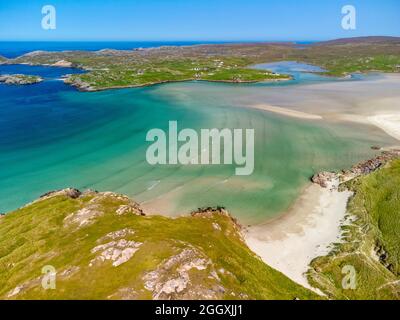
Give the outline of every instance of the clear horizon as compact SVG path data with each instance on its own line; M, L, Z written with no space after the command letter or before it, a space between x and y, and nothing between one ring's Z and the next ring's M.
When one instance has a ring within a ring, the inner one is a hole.
M50 40L32 39L4 40L0 39L0 42L27 42L58 43L56 42L64 43L73 42L77 43L82 42L93 42L100 43L105 42L128 43L263 43L276 42L280 43L289 42L295 42L299 43L308 42L319 42L335 40L342 39L361 38L366 37L385 37L400 38L400 36L376 35L367 35L365 36L341 37L332 38L316 39L286 39L278 40L280 39L270 40L266 39L262 40L242 39L233 40L229 40L199 39L194 40L188 39L177 40L173 39L145 40L136 39L128 40L100 39L88 39L86 40L82 39L56 40L58 39Z

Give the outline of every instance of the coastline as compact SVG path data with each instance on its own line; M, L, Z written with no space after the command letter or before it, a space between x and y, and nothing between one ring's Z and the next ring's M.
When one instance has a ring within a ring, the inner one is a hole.
M383 167L390 161L400 157L400 149L393 149L383 152L372 159L354 165L351 169L338 172L323 172L316 174L312 177L313 184L307 186L291 207L283 214L272 220L247 228L243 233L245 241L251 250L255 253L267 264L281 272L297 283L318 293L320 292L308 283L306 275L312 260L318 257L327 255L333 249L333 244L341 241L342 233L341 229L347 213L347 205L352 194L350 190L340 188L340 184L360 176L366 175Z
M245 235L246 242L251 250L259 255L265 263L280 271L296 282L311 289L304 274L308 269L309 263L316 257L327 254L330 250L332 243L339 240L341 235L340 226L345 215L347 202L351 194L347 192L338 192L336 182L328 189L324 189L316 185L311 185L307 187L291 208L285 214L267 223L249 228ZM389 135L400 141L400 116L390 112L378 115L366 115L364 119L383 130ZM278 79L259 81L234 81L224 80L218 81L195 79L186 79L182 80L173 80L135 85L121 86L102 88L79 87L73 83L67 83L82 91L102 91L106 90L152 86L165 83L176 82L200 81L230 83L234 84L273 81L283 81L291 79ZM273 106L260 104L250 107L302 119L322 119L320 115ZM54 65L46 65L56 67Z
M248 228L244 234L245 240L250 249L254 252L267 264L281 272L294 281L309 289L315 290L308 282L305 274L308 270L310 262L316 257L328 254L331 249L331 244L340 240L341 234L340 227L346 213L347 201L351 195L350 191L339 192L337 188L339 183L337 179L328 189L314 184L309 185L286 213L268 222Z
M271 78L252 80L232 80L228 79L224 80L217 80L207 79L193 78L170 80L164 80L158 81L139 84L120 85L114 86L93 88L87 83L79 79L76 81L70 79L69 75L65 75L62 82L75 88L81 92L96 92L109 90L148 87L161 84L185 82L195 81L220 83L235 84L269 83L288 81L293 80L293 76L288 74L285 78ZM84 65L78 66L68 61L63 59L51 64L49 63L42 63L22 62L16 63L9 59L0 62L0 65L20 65L37 66L61 68L71 68L88 72L95 70Z
M133 88L148 87L160 84L185 82L194 81L209 82L233 84L269 83L290 81L294 79L293 74L288 73L284 74L285 78L271 78L252 80L230 80L232 79L220 80L204 79L193 77L194 78L171 80L164 80L138 84L120 85L105 87L100 87L92 88L89 84L78 79L78 81L72 80L68 77L64 78L64 83L72 86L81 92L96 92L116 89ZM54 63L14 62L14 60L24 56L28 56L36 51L34 51L16 58L0 61L0 65L10 65L17 64L36 66L71 68L88 72L97 70L84 65L76 65L66 60L62 59ZM353 72L345 72L339 75L333 73L317 71L306 71L306 73L310 73L319 74L328 77L340 79L346 79L355 74L364 74L364 75L372 73L393 74L400 74L398 71L378 70L371 69L369 70L361 70ZM285 62L285 60L278 60L280 61L257 63L246 67L250 69L257 65L273 63ZM323 70L324 65L312 64L312 66L320 68ZM301 60L292 60L301 63L309 64ZM294 114L290 115L282 111L283 114L295 117L298 117ZM308 119L316 119L317 119L318 115L309 115L314 117ZM40 53L55 53L53 52L43 51ZM281 113L280 111L266 110L273 112ZM280 108L278 107L270 106L267 108ZM302 116L298 116L300 118L308 118ZM255 108L263 109L256 106ZM114 50L118 52L119 50Z
M68 78L63 79L64 83L70 85L76 89L81 92L96 92L110 90L123 89L134 88L149 87L157 85L165 84L169 83L192 82L190 81L197 82L195 81L204 82L217 83L238 84L265 83L279 82L284 81L289 81L293 78L289 77L286 79L276 79L254 80L241 81L233 80L211 80L191 78L187 79L179 80L168 80L148 83L128 85L122 86L115 86L95 88L90 87L85 85L87 83L81 83L69 82Z
M257 80L246 80L242 81L234 80L212 80L191 78L179 80L169 80L145 83L141 84L124 85L120 86L114 86L93 88L88 84L84 82L76 82L70 80L69 75L64 75L66 76L61 79L64 83L73 87L80 92L98 92L102 91L123 89L136 88L149 87L163 84L172 83L189 82L194 81L216 83L239 84L266 83L289 81L293 79L292 75L287 77L288 78L284 78ZM22 62L23 63L11 63L6 61L2 61L0 65L19 65L38 66L60 68L71 68L88 72L92 70L83 66L75 66L71 63L67 61L59 61L53 64L49 64L45 63L41 64Z

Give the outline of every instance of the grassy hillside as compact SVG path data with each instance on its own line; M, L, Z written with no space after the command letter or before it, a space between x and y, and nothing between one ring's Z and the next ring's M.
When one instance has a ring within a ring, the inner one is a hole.
M366 176L348 182L344 185L355 193L350 201L348 208L350 214L347 218L347 225L343 227L344 235L344 242L336 245L332 253L325 257L318 258L312 262L312 269L309 274L310 281L315 286L328 293L331 298L348 299L400 299L400 187L400 160L395 160L384 168ZM345 275L342 272L344 266L353 266L356 273L356 286L355 290L342 288L342 282Z
M304 299L317 298L314 294L291 281L282 274L266 265L248 249L241 238L238 225L223 209L209 209L196 213L191 216L174 219L158 216L144 216L139 206L127 197L111 193L86 192L82 194L74 190L66 190L50 194L27 206L0 218L0 299L200 299ZM56 289L42 289L41 282L43 278L42 269L46 264L56 268Z
M245 68L228 59L207 60L194 58L189 60L175 61L155 61L150 64L135 64L127 66L117 66L110 64L107 66L107 70L94 70L88 73L71 75L67 82L81 89L90 90L98 90L112 88L143 86L166 82L186 81L195 80L220 81L237 83L244 82L253 82L289 79L289 76L279 75L266 71Z
M71 75L66 81L82 90L90 91L114 88L143 86L166 82L180 81L201 80L232 82L236 83L245 82L272 81L277 80L290 79L290 76L277 74L264 70L258 70L247 68L252 60L245 57L236 57L231 54L218 54L218 50L212 54L205 54L195 47L188 48L171 47L131 51L104 50L96 52L83 52L79 51L65 52L35 52L15 59L11 62L18 63L45 64L53 65L60 62L69 63L73 66L85 69L88 73Z
M371 71L390 72L400 72L400 38L396 37L362 37L356 38L341 39L319 43L311 45L304 50L298 50L293 53L293 58L299 60L320 66L327 70L327 75L341 76L357 72L367 72Z

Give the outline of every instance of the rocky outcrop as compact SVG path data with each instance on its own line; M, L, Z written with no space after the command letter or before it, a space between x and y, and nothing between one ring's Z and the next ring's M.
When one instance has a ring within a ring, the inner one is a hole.
M191 212L191 216L195 218L199 218L210 219L215 218L215 216L222 216L228 218L232 224L234 230L232 231L228 229L224 230L221 225L215 222L211 224L215 231L221 232L225 232L225 236L232 236L237 237L244 242L243 233L244 227L239 223L237 219L230 215L228 211L224 207L218 206L216 207L209 207L199 208L196 210Z
M343 170L341 173L341 180L347 181L348 180L356 177L361 175L365 175L375 171L382 167L390 161L400 157L400 150L396 149L391 150L382 152L382 153L374 158L360 163L354 166L349 170Z
M275 291L269 291L268 287L278 288L283 283L288 282L287 288L296 290L295 296L307 297L309 293L279 273L263 265L240 238L239 227L223 207L197 209L190 217L186 216L175 219L157 216L140 217L144 214L138 204L125 195L110 192L84 191L69 188L46 193L32 205L10 212L6 219L0 220L1 240L0 264L5 271L0 275L1 299L150 299L172 299L281 298ZM40 272L42 266L54 266L57 279L57 290L47 290L40 285L46 276ZM238 270L237 265L247 267ZM101 281L106 275L107 281ZM259 272L260 278L254 277Z
M337 178L337 174L332 172L324 172L326 171L315 174L312 178L311 177L312 182L320 185L321 187L326 188Z
M14 298L19 295L22 294L28 290L35 288L37 288L41 286L43 280L43 276L39 276L32 279L28 280L23 283L20 284L7 293L7 298ZM76 274L80 271L80 267L76 266L67 266L65 269L55 274L58 280L65 280L71 277Z
M112 232L109 233L102 238L97 241L101 242L108 239L115 240L121 238L123 238L127 236L132 235L135 233L134 230L127 228L126 228Z
M80 197L82 193L77 189L73 188L67 188L65 189L53 191L48 192L40 196L39 199L42 200L47 199L51 197L58 196L63 195L61 196L66 196L72 199L76 199Z
M139 204L135 202L128 197L124 195L111 192L100 192L93 190L89 189L82 192L80 190L73 188L68 188L64 189L58 190L48 192L40 196L39 199L30 204L40 201L46 200L53 197L60 196L65 196L72 199L77 199L83 196L94 196L89 202L87 207L82 209L80 215L84 216L83 210L89 211L95 207L100 205L102 201L106 201L108 199L113 199L126 202L127 203L119 206L115 213L118 215L132 214L144 216L145 214Z
M145 214L139 205L139 204L132 202L131 203L126 205L122 205L116 210L116 214L119 215L133 214L138 215L145 216Z
M60 60L55 63L51 65L53 66L58 67L71 67L74 65L70 62L65 60Z
M69 214L64 220L64 227L68 227L72 225L76 225L78 228L90 225L94 223L97 217L101 217L104 213L99 206L95 205L91 205L89 206L81 209L76 212Z
M178 254L167 259L159 265L157 269L146 274L143 278L145 288L152 292L152 298L156 300L177 299L221 299L226 289L220 283L220 279L216 271L214 270L212 261L196 248L189 247L183 250ZM203 281L198 281L196 284L190 279L193 274L192 270L196 270L196 274L197 280L200 276L205 279ZM206 287L201 284L205 280L209 283Z
M112 266L116 267L130 260L134 254L139 248L142 244L142 243L124 239L121 239L117 241L113 241L97 246L91 250L91 253L96 253L101 251L100 255L91 260L88 267L91 267L97 263L101 263L108 260L112 262Z
M0 75L0 82L10 85L26 85L38 83L44 80L40 77L38 76L34 76L19 74L15 74L11 75L8 74L4 75Z
M199 208L196 210L191 212L191 216L193 217L210 218L214 217L216 215L221 215L229 218L233 223L237 230L241 230L242 228L237 219L231 216L225 208L226 207L218 206L216 207L209 207ZM219 228L214 226L215 230Z
M97 218L104 215L104 204L111 201L122 201L127 204L120 205L116 211L115 210L116 215L124 215L128 214L141 215L145 215L139 204L133 201L127 196L111 192L103 192L87 191L83 193L75 189L66 189L60 191L51 193L48 197L58 195L75 196L79 197L89 195L94 197L87 203L85 207L75 212L70 214L63 220L66 227L73 225L77 226L78 228L90 225L95 222Z
M387 164L390 161L396 159L400 157L400 150L396 149L391 149L383 152L374 158L366 161L361 162L355 165L349 170L344 170L340 172L321 172L314 175L311 179L312 182L320 185L321 187L326 188L330 186L334 181L338 179L342 182L348 181L362 175L366 175L375 171Z
M377 257L378 257L379 261L384 267L397 276L399 276L399 273L396 272L395 267L393 264L388 261L389 259L389 255L387 251L385 250L384 246L379 243L376 243L374 250Z
M96 91L90 84L84 81L78 77L74 76L69 76L64 79L64 81L65 83L73 86L79 90L80 91L86 91L84 92L91 91Z
M73 188L65 188L67 189L63 189L51 191L41 195L39 198L24 206L21 208L24 208L36 203L52 198L58 196L65 196L72 199L78 199L82 194L82 192L77 189ZM89 190L85 192L85 193L90 191Z
M191 216L194 217L205 217L210 218L214 216L215 215L220 215L229 216L229 214L225 208L220 206L216 206L218 207L208 207L198 208L198 209L191 212Z

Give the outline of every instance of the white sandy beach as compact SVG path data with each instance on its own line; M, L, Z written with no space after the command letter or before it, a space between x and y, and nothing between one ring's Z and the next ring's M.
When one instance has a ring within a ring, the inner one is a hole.
M331 244L341 238L340 226L346 212L347 201L351 194L350 192L338 192L335 186L331 188L324 189L314 183L307 188L288 212L272 221L256 226L250 227L245 234L246 243L264 262L283 273L294 281L306 287L311 288L304 274L308 269L309 264L314 258L327 254L330 250Z
M368 117L369 122L374 125L380 128L388 134L398 140L400 140L400 113L394 113L390 114L382 114Z
M299 111L291 109L274 106L266 104L255 104L257 105L252 105L249 107L253 108L271 112L291 117L299 118L303 119L318 120L322 119L322 117L318 115Z
M249 247L261 257L264 262L280 271L296 282L308 288L311 288L305 276L311 261L316 257L326 255L330 250L331 244L340 239L340 226L346 212L347 202L351 192L338 192L335 187L331 190L322 188L316 185L311 185L306 189L288 212L273 220L260 225L251 227L245 234L245 239ZM346 121L376 126L395 139L400 140L400 95L398 90L400 83L400 76L396 74L383 76L379 78L365 81L309 85L296 88L287 88L287 95L283 95L282 103L285 107L276 107L266 104L252 104L248 106L288 116L306 119L321 119L339 121ZM267 93L265 101L276 101L275 93ZM293 97L299 99L294 102Z

